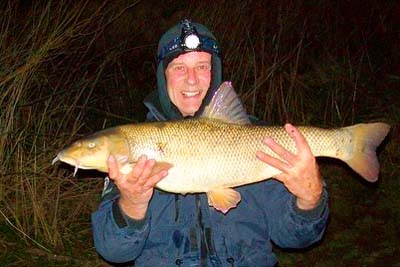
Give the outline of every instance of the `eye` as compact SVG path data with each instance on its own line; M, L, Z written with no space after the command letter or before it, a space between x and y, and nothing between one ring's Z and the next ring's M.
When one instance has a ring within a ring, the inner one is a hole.
M198 69L202 71L207 71L211 69L211 66L208 64L202 64L198 66Z
M94 142L90 142L89 144L88 142L88 148L92 148L96 147L96 144Z
M185 71L185 67L182 65L177 65L174 67L174 71L178 72L182 72Z

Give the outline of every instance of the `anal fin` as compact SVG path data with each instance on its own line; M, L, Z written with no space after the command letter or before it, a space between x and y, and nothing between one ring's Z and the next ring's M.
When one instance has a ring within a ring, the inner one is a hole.
M241 201L241 197L240 193L233 189L229 188L217 188L219 189L214 189L208 192L207 193L208 200L208 204L218 210L225 214L231 209L236 207L239 202Z

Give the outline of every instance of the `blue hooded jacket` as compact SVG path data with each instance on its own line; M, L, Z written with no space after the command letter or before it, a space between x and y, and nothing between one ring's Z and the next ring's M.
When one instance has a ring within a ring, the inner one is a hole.
M224 215L208 205L206 194L193 194L183 195L168 193L155 189L145 219L137 222L123 213L118 204L119 191L107 177L102 201L98 209L92 216L92 225L95 248L104 259L112 263L124 263L141 266L274 266L278 260L272 250L272 242L283 248L304 248L320 240L325 229L328 217L327 192L324 188L320 203L313 211L303 211L297 208L295 197L279 182L273 179L236 188L240 192L242 199L239 205ZM148 120L162 121L180 118L180 114L170 101L166 92L164 71L167 61L172 59L167 56L159 61L157 76L158 82L158 91L147 98L145 104L149 109ZM213 93L221 82L221 74L222 70L220 56L212 50L213 76L209 91ZM159 55L165 45L181 34L181 24L177 24L160 39ZM203 25L194 24L198 34L216 39Z

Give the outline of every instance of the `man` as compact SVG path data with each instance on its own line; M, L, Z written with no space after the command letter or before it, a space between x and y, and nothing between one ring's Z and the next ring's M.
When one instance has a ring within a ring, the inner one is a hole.
M303 136L292 125L288 124L284 127L297 144L297 154L291 154L268 137L263 142L281 157L273 158L259 151L256 156L264 162L281 170L282 174L266 181L237 188L242 196L241 203L225 215L209 207L205 194L176 195L154 189L155 185L169 173L167 169L152 174L155 161L142 156L129 174L124 175L119 170L119 163L111 156L108 161L109 175L112 181L105 188L101 205L92 217L95 247L107 261L117 263L135 262L135 266L274 266L278 260L272 251L271 241L282 247L297 248L306 247L319 240L324 232L328 216L327 193L323 186L316 162ZM157 72L158 90L146 99L145 103L149 110L148 120L166 121L196 116L200 113L222 81L222 67L220 54L216 40L212 33L203 25L184 20L172 28L163 35L158 46L158 67Z

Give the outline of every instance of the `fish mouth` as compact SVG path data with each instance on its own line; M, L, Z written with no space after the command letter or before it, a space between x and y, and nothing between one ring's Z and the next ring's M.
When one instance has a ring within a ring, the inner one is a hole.
M81 166L77 160L73 158L64 157L60 157L60 154L58 154L52 161L52 165L53 165L58 161L64 162L71 165L75 167L74 170L73 176L75 176L79 168L84 169L86 169L85 168Z
M52 161L52 165L54 165L58 160L59 162L59 159L57 155Z

